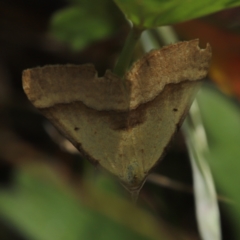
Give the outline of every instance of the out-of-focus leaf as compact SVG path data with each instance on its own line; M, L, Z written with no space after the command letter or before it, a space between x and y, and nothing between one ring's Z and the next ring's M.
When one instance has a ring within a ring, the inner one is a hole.
M209 139L209 145L210 149L209 160L216 178L223 190L234 203L233 206L234 210L232 213L236 220L237 229L240 237L239 225L240 219L240 190L239 186L240 166L240 111L239 107L232 102L223 95L212 89L205 87L200 93L198 98L203 120Z
M166 239L165 235L161 234L156 220L146 213L126 201L115 198L110 195L105 196L95 192L92 194L90 189L86 188L83 193L83 199L81 202L66 185L55 175L47 169L38 167L38 169L32 168L20 172L16 178L17 186L10 191L0 190L0 211L1 217L16 227L24 234L31 239L46 240L59 240L98 239L108 240L113 239Z
M203 240L221 240L221 234L220 217L215 187L211 171L208 163L206 157L207 152L208 154L208 144L204 128L201 120L201 116L199 110L197 102L195 101L192 106L190 110L189 115L185 121L183 125L183 130L185 137L188 149L192 167L196 209L198 224L199 231Z
M150 0L146 1L140 0L115 0L116 3L120 8L126 15L136 26L145 28L154 27L162 25L166 25L191 19L206 15L223 9L232 7L240 5L240 1L226 0L217 0L219 1L211 0L181 0L183 1L175 0L168 1L164 0Z
M103 0L99 1L91 0L83 0L75 2L77 3L65 9L60 10L53 15L50 29L53 34L60 40L69 44L75 50L81 50L92 42L98 40L108 37L116 30L117 20L120 15L118 10L114 4L109 0Z

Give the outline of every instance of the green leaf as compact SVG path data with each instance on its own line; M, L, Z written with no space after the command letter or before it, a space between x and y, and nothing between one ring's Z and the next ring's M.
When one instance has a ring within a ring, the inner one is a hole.
M176 0L150 0L146 1L140 0L114 0L121 10L126 14L127 18L140 28L149 28L158 26L167 25L192 19L200 17L218 11L240 5L240 1L228 0L180 0L182 1Z
M50 31L54 35L60 40L68 44L75 50L81 50L94 41L100 40L111 36L114 32L116 28L118 18L120 14L118 10L110 0L103 0L99 1L91 0L88 1L84 0L78 0L75 5L72 6L65 9L60 10L53 15L51 22Z
M213 171L218 183L223 191L234 203L232 207L232 214L235 218L236 228L238 231L238 235L240 238L240 231L238 226L240 222L240 190L239 186L240 164L240 109L238 105L222 94L208 87L204 87L200 93L198 98L203 120L209 140L210 153L208 157Z
M197 218L198 228L201 235L201 238L205 240L209 239L220 240L221 238L221 229L219 209L218 204L216 191L214 181L212 175L206 156L208 152L208 144L205 131L201 119L201 117L197 101L194 101L188 116L185 121L182 128L184 133L189 154L193 175L194 192Z
M86 185L83 192L79 191L82 196L82 202L77 197L64 182L49 169L34 166L35 168L31 167L28 171L24 170L19 172L16 179L17 185L10 191L0 190L0 212L1 218L10 223L30 239L45 240L68 240L89 239L108 240L137 239L141 240L152 239L167 239L161 236L158 224L155 219L126 201L122 199L116 198L108 194L104 195L91 190L91 185Z

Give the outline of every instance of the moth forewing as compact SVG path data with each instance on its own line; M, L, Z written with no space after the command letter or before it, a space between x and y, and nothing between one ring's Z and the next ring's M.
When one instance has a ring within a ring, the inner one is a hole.
M23 88L29 99L56 127L62 133L69 139L78 150L92 162L98 164L119 178L124 185L129 191L138 192L142 186L149 172L164 155L169 144L175 133L179 128L190 107L201 81L207 74L211 56L211 49L208 44L205 50L198 47L198 39L187 42L182 42L165 47L159 50L152 51L137 61L125 75L123 80L109 71L102 77L98 77L95 68L91 64L81 65L60 65L29 69L23 72Z

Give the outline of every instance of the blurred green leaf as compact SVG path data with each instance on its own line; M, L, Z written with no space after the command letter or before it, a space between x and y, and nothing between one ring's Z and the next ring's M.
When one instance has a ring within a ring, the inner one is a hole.
M80 50L82 49L94 41L103 39L112 35L116 29L117 24L120 14L120 12L114 4L109 0L103 0L99 1L91 0L80 0L72 2L76 3L65 9L60 10L53 15L51 22L50 31L60 40L67 43L75 50Z
M216 179L224 193L226 193L230 199L234 201L233 207L234 211L232 213L236 220L236 228L240 238L240 231L238 226L240 222L240 190L239 186L240 166L240 109L238 105L222 94L213 89L204 86L198 97L200 107L204 123L209 140L209 145L210 151L209 160Z
M173 0L169 1L165 0L150 0L146 1L140 0L114 0L119 7L134 24L139 27L149 28L159 26L173 24L173 23L185 21L191 19L200 17L218 11L240 5L240 1L226 0L180 0Z
M220 216L215 186L210 167L206 157L208 153L208 144L206 135L205 130L203 126L199 109L197 101L194 101L191 107L189 114L184 123L182 128L185 138L189 154L193 175L194 192L198 227L200 233L203 240L218 240L222 239L221 236L221 231Z
M84 190L84 201L80 201L60 179L47 169L42 168L36 169L31 168L26 173L26 170L20 172L16 177L17 186L10 191L0 190L0 209L1 217L13 225L24 234L31 239L46 240L61 240L96 239L100 240L125 239L167 239L160 234L158 223L146 213L124 200L118 200L110 195L104 196L95 192L91 195L88 188Z

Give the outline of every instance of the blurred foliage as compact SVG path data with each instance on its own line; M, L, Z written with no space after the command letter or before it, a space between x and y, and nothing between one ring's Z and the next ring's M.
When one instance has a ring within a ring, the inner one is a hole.
M218 11L228 8L234 7L240 5L240 1L224 0L214 1L216 0L184 0L180 1L176 0L169 1L163 0L150 0L146 1L132 0L114 0L116 3L133 23L137 26L141 28L148 28L172 24L178 22L180 22L199 17Z
M221 188L226 195L232 202L232 213L236 221L235 225L239 238L240 236L240 232L238 227L240 220L240 190L238 184L239 180L240 158L240 150L239 146L240 140L240 114L239 105L232 101L222 94L209 87L205 86L198 96L199 103L205 128L208 136L210 152L208 158L215 177Z
M199 110L198 102L194 101L192 105L188 115L184 123L182 128L187 146L189 154L191 164L192 168L194 191L196 212L199 232L200 232L202 239L222 239L221 235L222 235L221 225L220 214L217 197L217 193L215 185L209 164L207 160L208 148L208 143L206 134L205 129L203 125L201 117L201 113Z
M122 15L119 10L111 0L103 0L99 1L91 0L80 0L74 1L72 5L64 9L57 11L52 18L50 29L52 33L60 40L69 44L75 50L80 50L84 48L94 41L100 40L109 37L115 33L119 25L120 21L124 19Z
M57 240L66 239L72 240L83 239L137 239L141 240L146 239L167 239L160 237L166 235L162 233L155 223L156 221L147 213L138 209L126 200L122 200L110 195L103 188L101 193L92 189L92 185L87 183L85 191L80 191L74 196L72 188L64 183L49 167L41 166L31 166L26 169L22 169L16 176L16 186L11 191L1 191L0 198L0 205L1 215L16 225L22 233L31 239ZM114 206L122 206L117 208Z

